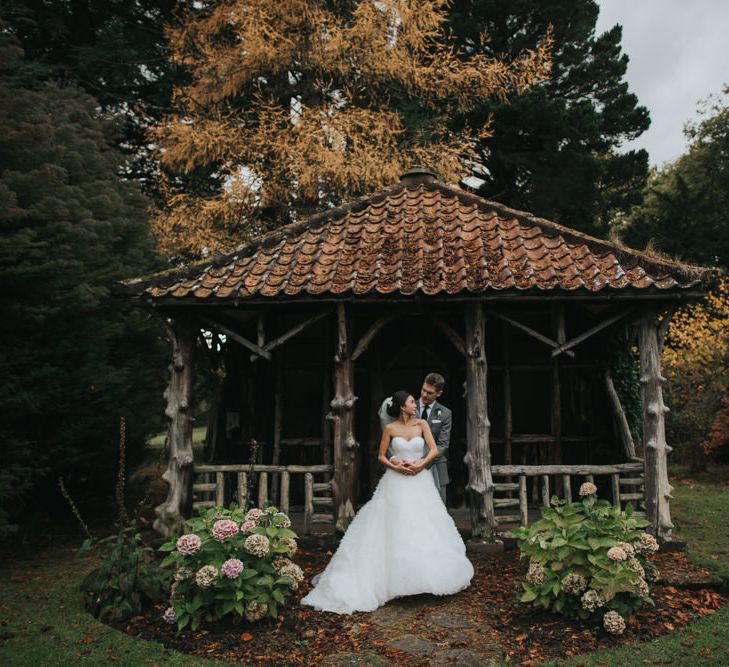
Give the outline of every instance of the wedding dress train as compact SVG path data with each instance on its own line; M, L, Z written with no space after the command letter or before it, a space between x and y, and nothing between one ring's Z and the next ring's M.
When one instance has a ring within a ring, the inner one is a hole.
M473 566L467 558L463 541L438 492L428 471L412 476L406 476L388 468L380 481L370 501L361 508L344 535L336 552L322 574L314 579L315 588L303 599L301 603L325 611L347 614L357 611L373 611L395 597L427 593L446 595L456 593L469 585L474 573ZM422 436L409 439L394 437L391 442L392 453L401 459L414 460L422 457L424 442Z

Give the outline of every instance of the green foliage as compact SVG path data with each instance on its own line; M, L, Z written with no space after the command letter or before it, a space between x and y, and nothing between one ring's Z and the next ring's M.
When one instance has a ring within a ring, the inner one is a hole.
M35 77L73 83L94 97L107 113L112 113L120 122L121 131L116 136L120 149L136 156L135 162L124 167L129 176L149 177L154 168L147 154L146 129L150 122L167 111L177 73L166 55L164 44L164 25L171 21L175 10L188 3L178 0L95 0L91 2L68 2L64 0L47 0L41 3L31 0L16 0L2 4L2 17L7 31L15 37L27 56L21 67Z
M98 539L92 538L86 539L78 553L82 554L93 549L98 555L101 561L100 566L88 573L82 582L80 588L85 595L85 606L88 611L101 620L122 620L131 616L138 615L153 604L162 600L169 584L169 575L158 568L153 550L144 544L135 521L127 526L117 526L117 532L107 537Z
M478 32L487 31L490 40L483 46L487 53L510 56L525 48L532 48L551 25L554 36L552 73L548 79L507 101L486 101L465 119L478 126L492 119L493 136L479 143L477 160L486 169L474 172L483 182L479 194L593 234L605 235L608 220L618 211L625 212L640 200L648 169L648 155L644 150L617 152L622 143L640 135L649 125L649 114L623 81L629 58L621 52L622 27L616 26L599 36L594 33L599 10L596 0L513 0L509 2L457 0L453 3L451 23L457 45L467 52L479 49Z
M250 622L256 622L267 615L273 618L277 617L279 605L284 605L291 591L297 588L303 577L301 569L288 559L296 552L296 534L290 528L290 519L272 506L265 510L253 509L247 512L232 502L228 509L220 507L200 510L200 515L188 520L185 525L186 533L178 539L174 537L159 549L168 553L161 566L171 569L175 580L170 591L170 601L174 615L168 608L164 620L177 623L179 630L189 626L195 631L204 622L212 622L229 615L244 617ZM236 527L233 532L225 530L225 524ZM236 570L225 570L232 564Z
M55 490L51 481L61 474L88 499L111 483L113 472L107 464L115 443L115 425L120 414L135 414L134 424L128 435L130 456L142 450L146 434L159 429L163 408L161 396L166 354L155 322L146 314L109 294L113 281L159 267L148 233L147 214L148 201L129 183L118 177L123 162L111 143L116 127L100 115L97 102L76 88L43 83L26 75L17 46L2 36L0 55L0 279L2 283L0 328L2 381L0 385L0 457L4 466L0 481L0 524L7 531L23 510L31 521L25 501L33 495L35 508L55 506L45 501Z
M518 539L522 557L530 557L530 566L521 601L544 607L564 615L587 619L613 611L625 617L646 603L652 604L645 577L655 579L656 569L645 559L644 554L657 548L656 540L639 530L647 525L647 521L633 516L631 504L623 512L616 506L589 493L579 502L568 504L554 496L550 507L542 509L542 518L529 527L512 530L510 535Z
M639 354L636 348L630 350L627 335L614 337L611 342L608 363L614 385L627 419L634 442L638 443L642 442L642 404L639 365Z
M661 251L698 264L729 268L729 226L726 221L726 211L729 206L729 106L725 99L706 104L703 110L704 119L686 129L685 133L690 142L688 151L674 162L652 173L646 189L644 203L633 210L625 223L624 236L626 242L636 247L643 246L650 242Z

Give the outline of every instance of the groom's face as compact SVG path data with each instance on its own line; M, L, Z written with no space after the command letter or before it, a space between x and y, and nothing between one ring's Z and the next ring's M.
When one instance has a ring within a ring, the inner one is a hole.
M421 400L424 405L430 405L441 395L442 391L437 390L433 385L427 383L423 383L420 396Z

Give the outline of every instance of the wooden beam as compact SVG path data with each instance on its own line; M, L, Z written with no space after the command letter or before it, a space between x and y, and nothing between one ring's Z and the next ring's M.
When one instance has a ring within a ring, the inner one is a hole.
M659 337L657 308L655 304L646 304L643 309L640 324L639 342L640 358L640 380L641 384L646 516L650 529L657 538L664 540L670 538L673 527L670 516L671 487L668 480L667 457L672 448L667 445L665 434L665 415L668 410L663 401L662 385L665 379L661 374Z
M552 358L564 352L568 352L569 350L590 337L630 314L633 311L627 310L612 317L594 326L571 340L557 346L557 349L552 351Z
M266 353L270 353L274 349L313 324L327 316L327 311L314 316L299 324L270 342L266 343L263 349ZM253 356L251 360L255 360Z
M390 322L400 316L398 315L388 315L377 320L370 326L358 342L351 356L352 361L356 361L360 355L365 352L369 345L380 330Z
M644 464L637 462L632 463L595 465L496 465L492 466L492 474L496 476L512 476L521 475L530 476L553 475L592 476L628 472L636 472L642 470Z
M453 327L440 317L433 314L429 314L429 317L433 322L442 332L459 352L462 356L467 357L466 343L463 339Z
M156 530L166 537L179 530L182 526L184 519L189 517L192 511L193 473L194 460L192 442L194 416L192 411L193 399L195 328L190 317L182 315L173 322L164 322L172 344L172 362L170 366L170 382L164 394L167 402L165 411L168 421L169 460L167 468L162 477L169 485L167 499L155 509L156 517L153 525Z
M629 459L635 458L636 454L634 443L626 415L623 408L618 394L615 388L610 369L606 369L604 375L605 383L608 396L618 428L624 452Z
M200 321L230 338L252 351L258 356L261 356L270 361L272 357L268 352L256 344L250 341L241 335L224 325L211 319L204 317L199 317Z
M466 368L467 432L467 452L464 458L468 471L468 480L467 489L470 495L470 501L472 532L472 540L491 541L496 540L497 528L493 502L494 484L492 479L489 440L490 424L487 411L487 362L485 352L485 318L482 303L475 302L466 305L466 343L467 347Z
M555 341L535 330L509 317L487 308L487 314L498 319L499 319L524 332L548 346L554 349L558 349L561 346ZM574 356L574 352L566 352L570 356Z

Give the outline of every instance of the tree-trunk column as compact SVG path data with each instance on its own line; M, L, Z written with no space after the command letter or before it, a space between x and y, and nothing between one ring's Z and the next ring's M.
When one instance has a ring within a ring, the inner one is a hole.
M357 398L353 393L353 363L350 357L346 311L343 303L337 306L337 344L334 360L334 381L335 395L331 402L331 411L328 417L333 423L333 437L334 471L333 488L335 507L336 530L345 531L355 514L357 483L357 456L358 444L354 437L354 406Z
M164 393L167 404L165 413L169 421L168 427L169 461L167 469L162 477L169 485L168 496L164 503L155 508L157 517L153 527L164 536L168 536L180 528L184 519L190 516L192 508L193 456L192 438L193 430L192 397L194 358L194 329L190 317L184 316L177 319L168 329L173 348L170 383Z
M466 343L467 347L466 368L467 432L467 451L464 460L468 468L468 480L467 489L470 495L472 536L473 540L494 541L496 534L496 525L493 500L494 487L491 470L489 438L490 424L487 413L487 365L485 353L485 316L481 303L468 303L466 314Z
M673 527L671 520L669 503L672 489L668 481L667 466L667 454L673 449L667 445L665 435L665 414L668 410L663 401L662 386L665 379L660 372L660 362L661 344L657 328L657 314L655 306L651 304L644 307L640 325L640 376L642 399L642 414L644 457L646 518L649 522L649 529L656 537L664 540L669 538Z

